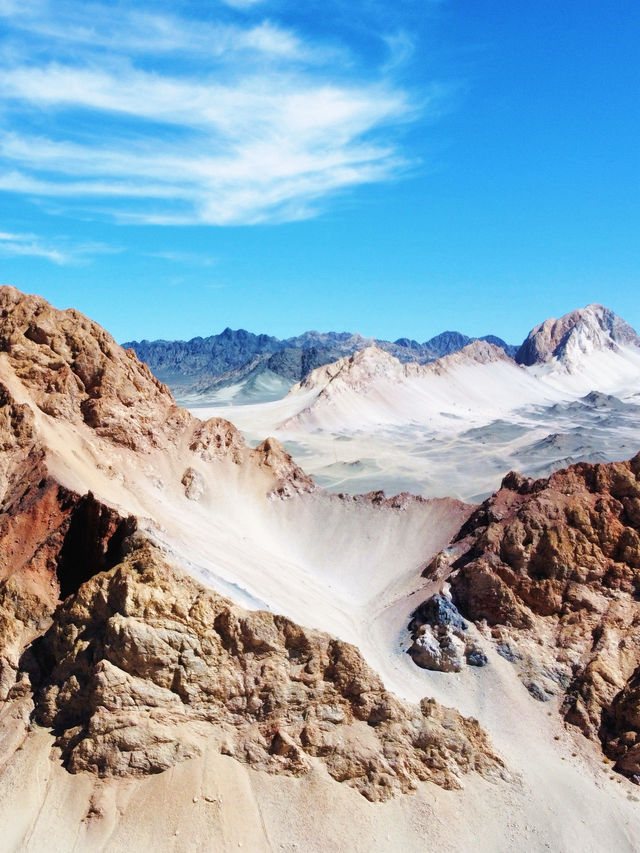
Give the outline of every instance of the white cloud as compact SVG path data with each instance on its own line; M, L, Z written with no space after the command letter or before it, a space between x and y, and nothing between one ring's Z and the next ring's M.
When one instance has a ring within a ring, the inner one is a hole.
M231 7L239 9L247 9L258 5L259 4L264 2L264 0L222 0L222 2Z
M39 257L44 258L57 264L63 264L68 262L68 256L62 252L43 243L36 235L30 234L16 234L3 232L5 233L0 233L0 256L22 256Z
M140 8L126 10L118 5L111 6L97 3L80 3L75 0L60 0L53 6L45 0L33 0L27 3L17 3L0 0L0 17L8 20L15 31L29 33L32 50L42 49L49 42L83 45L93 52L100 48L110 49L120 54L156 54L173 53L206 54L209 60L229 54L251 51L276 58L291 59L310 59L314 55L295 34L266 20L256 25L246 26L225 22L194 21L165 12L161 13Z
M215 258L191 252L177 251L159 251L147 253L148 257L170 262L195 266L202 266L206 267L213 266L217 261Z
M20 22L21 28L57 44L62 41L85 45L76 62L60 61L53 50L35 62L10 61L0 66L0 97L7 130L0 135L0 191L63 199L66 206L103 211L120 221L163 224L245 224L291 220L313 215L323 198L357 185L396 177L406 165L390 132L415 114L404 91L377 79L375 73L348 82L328 64L319 64L323 45L310 48L302 38L269 22L243 28L220 23L200 23L155 12L128 12L99 5L62 2L58 16L44 13L51 8L44 0L32 0ZM170 50L190 51L187 63L174 66L149 55L141 65L131 59L136 50L149 54ZM18 4L0 0L0 14L13 21ZM243 63L238 54L248 50L254 58Z
M100 254L111 254L121 250L98 243L70 244L66 241L51 241L31 233L20 233L0 232L0 256L7 257L39 257L59 265L67 265L85 262L93 255Z
M389 53L389 57L384 67L387 72L403 64L414 55L415 45L413 40L405 31L399 31L391 35L386 36L384 40L387 46Z

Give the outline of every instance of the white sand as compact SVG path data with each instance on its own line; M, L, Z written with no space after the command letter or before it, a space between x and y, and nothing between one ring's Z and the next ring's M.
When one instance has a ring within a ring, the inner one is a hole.
M389 494L406 490L429 497L450 495L466 500L479 500L497 489L504 474L513 468L534 476L544 476L554 469L581 459L592 461L628 458L640 450L634 413L599 420L587 411L567 414L557 410L595 390L635 403L640 392L640 349L621 346L618 351L598 350L583 354L571 372L556 361L526 369L504 360L485 363L454 361L442 372L427 365L420 374L405 376L401 364L384 352L380 364L369 361L331 379L335 365L311 373L308 388L294 390L281 400L262 405L193 408L198 417L222 416L232 421L252 444L268 435L275 435L316 482L331 490L358 493L382 487ZM567 437L568 450L532 453L530 444L558 433Z

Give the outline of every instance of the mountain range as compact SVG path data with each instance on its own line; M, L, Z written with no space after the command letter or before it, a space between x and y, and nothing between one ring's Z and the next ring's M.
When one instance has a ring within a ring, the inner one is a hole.
M366 338L358 334L333 332L321 333L313 331L283 340L264 334L256 335L247 331L226 329L221 334L184 341L129 341L122 346L132 349L141 360L148 364L154 375L169 386L178 399L193 404L261 403L282 398L293 384L303 381L314 370L371 347L389 354L403 364L427 364L464 349L477 340L493 344L519 364L529 366L555 359L568 367L572 359L579 364L579 354L590 349L612 348L618 345L638 345L638 337L633 329L609 309L599 305L591 305L568 314L559 320L548 320L535 327L520 346L510 345L494 335L472 338L455 331L444 332L423 343L404 338L392 342Z
M637 419L640 412L640 337L620 318L604 306L591 305L558 319L547 320L534 328L512 358L490 342L477 340L442 358L423 364L401 361L375 345L313 370L278 400L263 404L239 405L233 397L225 404L206 409L206 398L192 398L193 412L222 415L232 420L252 443L265 434L275 435L317 481L328 488L354 493L380 487L392 491L408 490L429 497L452 494L464 500L481 500L496 489L508 466L532 476L542 476L573 462L614 460L637 451Z
M444 332L423 343L403 338L393 342L373 339L350 333L308 331L298 336L282 340L271 336L226 328L222 333L204 338L198 336L188 341L128 341L122 347L133 349L138 357L147 364L159 379L169 385L178 398L210 394L223 387L242 384L245 398L254 401L281 397L291 385L305 378L311 370L374 345L404 362L425 363L461 349L475 339L457 332ZM493 335L482 338L502 348L511 356L518 350Z

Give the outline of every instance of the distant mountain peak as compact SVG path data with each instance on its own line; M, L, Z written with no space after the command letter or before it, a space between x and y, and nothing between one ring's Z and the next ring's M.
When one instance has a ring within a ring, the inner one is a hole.
M436 353L438 357L445 356L461 349L472 341L472 338L457 331L448 330L436 335L424 344Z
M400 377L404 375L404 369L402 364L396 357L377 346L373 345L361 349L334 362L312 370L302 382L301 387L306 389L317 388L327 388L331 383L333 392L337 387L352 388L360 388L367 384L375 377L388 377L395 376Z
M501 361L512 361L502 347L491 342L481 339L473 340L462 348L448 357L452 361L456 360L456 363L470 362L482 364L486 364Z
M632 327L610 309L595 302L583 308L570 312L559 319L551 318L536 326L530 333L516 354L516 362L528 366L550 362L555 359L569 369L576 366L582 355L599 350L617 350L619 346L633 346L640 347L640 338Z

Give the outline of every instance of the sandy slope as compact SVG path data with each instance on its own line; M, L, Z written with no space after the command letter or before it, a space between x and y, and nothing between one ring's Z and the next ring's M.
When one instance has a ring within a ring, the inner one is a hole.
M426 594L419 570L456 530L468 509L452 501L411 503L397 510L313 493L284 501L264 499L264 485L257 473L229 464L201 464L210 491L200 504L187 500L179 483L186 459L180 451L170 457L159 453L142 457L94 440L79 430L38 415L52 450L50 464L55 474L70 487L90 487L98 497L147 518L146 528L194 575L244 605L266 607L356 643L390 688L409 700L431 695L481 720L514 775L513 784L492 785L472 779L464 792L449 794L428 785L385 806L372 806L355 793L329 780L321 771L298 780L264 776L210 752L160 776L142 781L101 783L86 775L70 776L49 758L51 740L42 732L13 757L2 778L0 825L8 828L7 849L175 849L326 850L423 850L425 842L445 850L604 850L634 850L640 845L640 819L634 797L637 789L625 781L611 781L595 759L570 756L574 745L545 706L532 700L508 663L490 652L491 662L484 670L445 675L418 670L405 653L407 614ZM106 815L99 821L87 816L94 809Z
M544 705L531 698L508 663L490 652L490 666L452 676L419 671L406 654L408 613L428 594L419 571L456 531L470 509L453 500L400 502L398 507L311 493L280 500L265 497L273 477L253 465L235 465L231 460L204 462L182 445L166 451L134 452L97 437L85 424L64 422L34 410L36 425L47 447L50 472L62 483L142 518L142 527L191 574L244 606L264 607L356 643L390 689L409 700L431 695L480 719L513 774L513 782L491 784L472 778L463 792L448 793L427 785L384 806L370 804L355 792L329 779L321 769L298 780L264 775L210 752L153 778L103 783L86 774L70 775L59 767L49 733L38 731L9 760L0 777L0 822L5 850L211 850L215 849L284 850L425 850L425 844L445 850L632 850L640 848L640 822L634 785L609 778L581 741L577 758L570 739ZM188 500L181 482L187 465L196 469L206 486L200 501ZM29 402L29 396L0 361L0 377L19 401ZM3 719L1 736L11 738L12 720Z
M332 851L402 851L420 853L426 849L449 851L545 851L599 853L604 850L629 851L638 850L638 799L634 785L610 783L605 772L599 781L587 762L570 756L571 744L551 740L555 750L567 750L568 759L553 758L550 748L537 755L538 739L528 741L527 777L499 786L471 777L464 791L448 792L426 783L415 793L381 804L371 804L352 790L329 779L320 765L301 779L254 772L213 749L162 774L140 780L101 781L88 774L70 775L50 758L51 736L41 731L27 740L4 769L0 782L0 823L3 828L3 850L123 851L128 850L219 851ZM526 714L510 721L511 729L528 730L538 722Z

